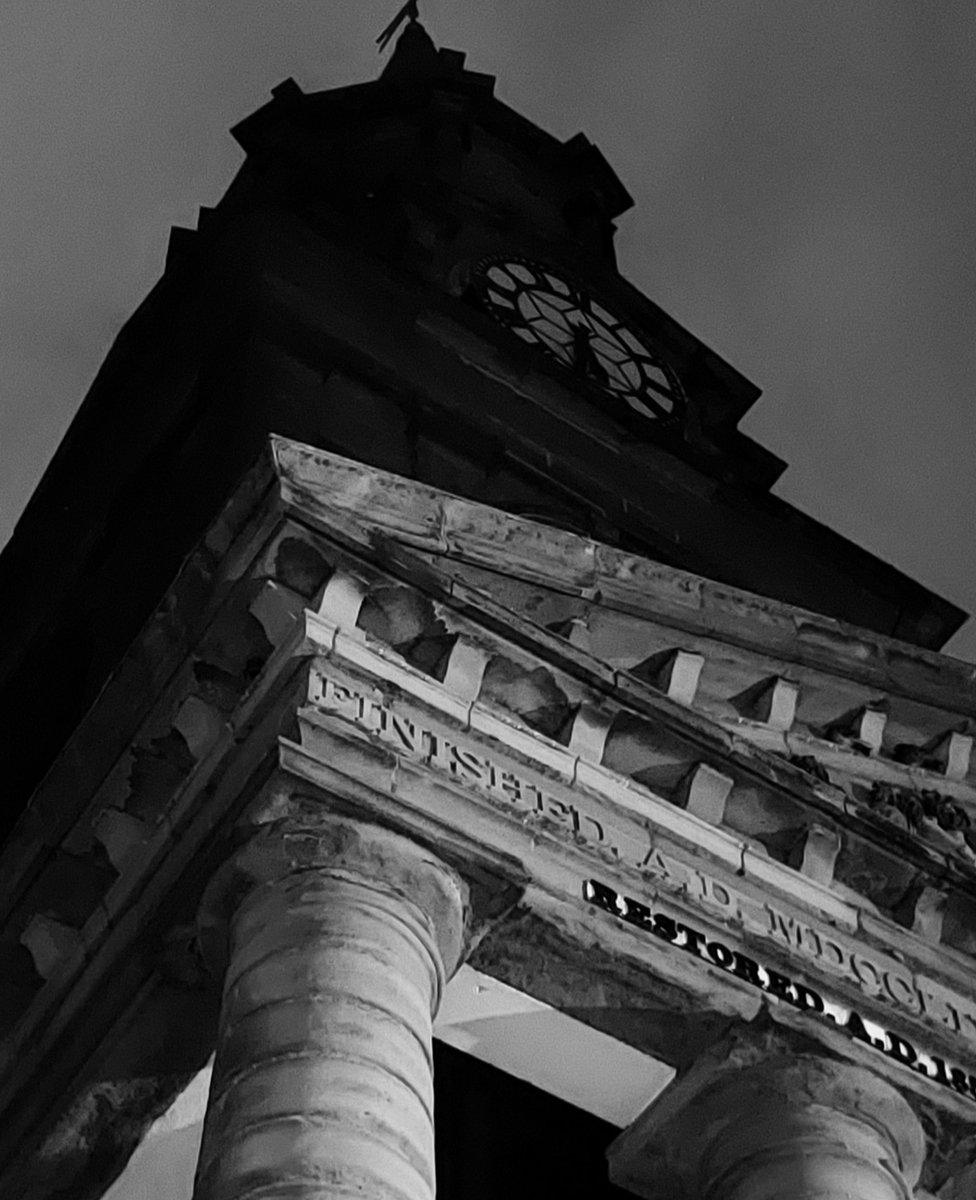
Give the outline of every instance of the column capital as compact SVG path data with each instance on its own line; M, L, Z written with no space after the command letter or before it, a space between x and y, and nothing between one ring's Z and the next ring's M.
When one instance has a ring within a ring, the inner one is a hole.
M923 1130L907 1101L890 1084L861 1067L815 1054L794 1054L775 1048L764 1058L732 1047L721 1060L710 1053L674 1082L607 1149L612 1182L650 1200L873 1200L911 1200L925 1159Z
M244 900L258 889L272 890L281 882L307 872L365 885L406 904L408 910L421 918L438 952L434 959L443 970L441 988L460 963L468 940L471 912L468 885L455 870L418 843L381 825L301 804L292 806L292 811L239 831L243 840L219 868L204 893L198 914L199 944L205 961L215 974L222 975L227 963L229 922Z
M422 845L387 828L303 802L284 801L260 824L218 870L205 894L199 918L201 945L214 966L223 966L224 984L217 1050L194 1192L195 1200L229 1200L246 1195L312 1200L353 1195L433 1200L435 1177L431 1027L447 980L460 962L470 921L468 887L455 870Z

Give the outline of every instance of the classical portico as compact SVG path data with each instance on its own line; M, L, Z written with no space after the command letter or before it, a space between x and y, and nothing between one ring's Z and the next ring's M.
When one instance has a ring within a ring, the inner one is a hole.
M223 975L223 1002L195 1198L205 1200L254 1194L265 1197L434 1197L432 1023L447 979L462 960L472 933L469 889L458 872L421 844L365 819L335 814L326 794L282 790L280 783L269 804L254 811L238 832L243 844L224 862L203 896L199 937L212 969ZM880 1075L765 1022L743 1022L701 1054L608 1149L610 1179L632 1193L653 1200L909 1200L914 1196L927 1148L918 1116L897 1087ZM583 897L611 907L591 886ZM793 996L807 1001L813 993L792 984Z
M199 621L196 643L121 758L75 821L116 863L117 883L75 944L52 918L34 918L24 937L62 1011L131 961L138 929L164 928L166 970L223 999L214 1028L217 1056L197 1180L198 1200L238 1196L433 1195L430 1025L446 982L461 962L675 1069L675 1079L609 1149L610 1178L634 1194L666 1200L767 1200L786 1195L882 1200L951 1192L965 1175L976 1106L976 1010L959 913L968 888L967 843L934 821L911 837L865 801L864 776L908 790L919 773L807 733L796 719L798 698L862 686L847 651L825 660L830 625L809 614L725 590L700 591L697 610L674 605L697 581L567 534L547 555L534 524L279 438L261 488L251 488L226 555L230 573ZM817 654L793 659L790 689L779 684L769 629L800 620L822 633ZM720 689L748 693L754 717L725 719L709 693L712 656L721 656ZM57 1036L38 1004L17 1048L40 1063ZM942 803L966 811L970 784L941 773ZM175 790L168 747L178 734L193 759ZM127 692L108 689L90 719L100 732ZM172 1002L164 987L155 1017L141 1021L143 1056ZM922 651L911 711L935 699ZM210 1047L201 1033L185 1039L187 1070L201 1067ZM106 1119L132 1124L146 1100L131 1094ZM605 638L627 648L634 670L599 656ZM738 614L738 645L714 633L731 611ZM45 1149L53 1162L74 1136L69 1123ZM911 886L885 912L886 894L909 873ZM27 1096L6 1133L32 1118Z

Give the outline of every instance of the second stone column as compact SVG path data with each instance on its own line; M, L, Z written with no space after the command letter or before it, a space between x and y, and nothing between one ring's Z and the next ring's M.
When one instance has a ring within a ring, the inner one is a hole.
M205 900L204 941L226 943L226 973L215 1064L194 1193L195 1200L336 1200L353 1196L371 1200L430 1200L434 1194L432 1023L445 982L461 960L467 911L467 889L459 876L425 849L381 827L337 816L281 821L264 827L221 872Z
M889 1082L849 1062L772 1045L765 1055L747 1044L732 1044L727 1056L711 1052L670 1085L608 1148L611 1180L647 1200L911 1200L925 1157L925 1140L920 1123L906 1100Z

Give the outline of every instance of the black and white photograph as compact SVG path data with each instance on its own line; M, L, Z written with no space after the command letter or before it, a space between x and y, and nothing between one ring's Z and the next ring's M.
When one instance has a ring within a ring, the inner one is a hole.
M0 17L0 618L0 1196L14 1200L968 1200L976 1193L976 491L976 9L960 3L719 0L238 0L237 4L8 0Z

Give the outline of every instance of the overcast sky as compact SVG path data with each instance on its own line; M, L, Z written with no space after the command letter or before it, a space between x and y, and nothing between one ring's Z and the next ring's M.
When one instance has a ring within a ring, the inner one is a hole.
M498 75L497 95L563 139L580 129L599 145L637 201L621 222L619 261L624 274L765 390L743 428L790 462L777 492L970 611L976 609L976 506L970 466L976 441L974 271L976 267L976 6L969 0L774 0L422 0L421 12L435 42L468 51L468 66ZM290 74L308 91L372 78L381 65L372 40L397 10L397 0L210 0L5 0L0 65L0 303L0 544L8 535L123 321L159 275L171 224L195 225L197 207L217 201L241 159L227 128L266 101L271 88ZM948 649L976 659L976 632L962 631Z

